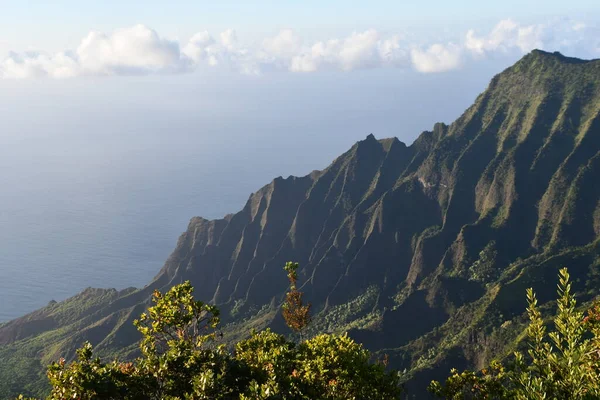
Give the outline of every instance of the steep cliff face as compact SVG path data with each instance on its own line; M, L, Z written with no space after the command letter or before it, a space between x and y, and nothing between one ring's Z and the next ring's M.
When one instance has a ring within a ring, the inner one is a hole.
M100 352L128 354L137 338L129 323L147 304L150 292L191 279L198 298L218 304L224 312L225 331L233 338L246 335L251 327L281 327L278 309L287 285L282 265L289 260L301 262L300 283L315 312L313 331L348 332L374 350L390 354L393 367L407 369L408 388L425 387L428 379L447 373L449 366L478 366L509 350L523 323L524 288L534 285L544 302L552 297L557 267L569 265L583 301L598 291L600 210L600 61L584 61L535 50L495 78L469 109L451 125L437 124L408 147L396 139L377 140L371 134L335 160L327 169L299 178L278 178L251 195L243 210L219 220L192 219L176 248L152 283L142 290L86 292L66 302L57 304L0 327L0 354L22 354L25 344L46 357L72 350L85 339L96 340ZM81 311L74 315L67 304L77 305Z
M469 280L467 268L486 249L495 255L499 270L516 259L575 246L583 246L596 240L598 230L597 215L600 186L596 184L600 141L599 88L600 64L567 58L560 55L535 51L493 79L488 88L460 118L450 126L437 124L432 132L424 132L414 144L408 147L396 139L377 140L371 135L334 161L326 170L301 178L277 179L251 196L244 210L224 220L215 221L193 220L176 253L182 251L186 255L171 258L161 273L177 279L191 279L201 291L203 297L220 304L238 301L259 305L265 304L282 293L280 282L285 282L281 266L288 259L299 261L303 267L304 287L315 305L324 308L344 303L374 285L378 286L384 304L402 285L403 293L412 293L438 274L453 274L459 279Z

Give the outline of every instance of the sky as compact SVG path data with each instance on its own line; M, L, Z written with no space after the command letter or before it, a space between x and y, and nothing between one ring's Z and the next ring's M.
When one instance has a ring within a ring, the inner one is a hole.
M585 58L600 57L600 37L596 21L600 15L600 2L588 0L568 1L507 0L500 2L470 1L306 1L115 1L2 1L0 19L0 79L17 79L37 77L64 78L95 76L196 73L211 68L249 75L262 76L277 71L308 73L325 70L348 71L378 68L409 69L422 73L437 73L460 68L490 57L514 57L536 48L559 51Z
M283 28L294 28L304 31L317 31L328 33L367 28L394 29L405 26L461 25L461 23L483 23L508 17L528 19L562 16L580 17L600 11L599 2L592 0L564 1L557 0L453 1L436 0L415 1L373 0L369 1L315 0L278 1L274 0L236 1L229 0L207 1L116 0L95 1L57 0L50 2L42 0L1 0L3 12L0 21L2 36L14 36L18 31L22 41L59 38L69 38L69 33L82 35L91 29L109 30L144 22L160 31L170 31L174 34L190 33L200 28L221 30L232 28L249 33L259 31L266 32Z

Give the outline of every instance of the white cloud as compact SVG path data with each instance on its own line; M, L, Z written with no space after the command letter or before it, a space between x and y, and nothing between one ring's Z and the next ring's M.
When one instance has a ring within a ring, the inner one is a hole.
M600 36L598 28L568 19L553 20L538 24L523 25L511 19L499 21L486 35L469 29L460 41L420 45L415 45L414 41L425 42L421 37L412 42L397 34L386 34L373 29L353 33L347 36L307 43L292 30L286 29L259 42L257 46L247 47L239 41L235 31L230 28L214 37L207 31L198 32L185 42L170 40L161 36L155 31L143 25L137 25L110 33L90 32L75 50L49 54L38 52L10 53L0 65L0 78L23 78L47 76L54 78L65 78L84 75L116 75L189 72L204 68L224 68L246 74L260 74L272 70L288 70L292 72L312 72L326 69L348 71L373 68L412 68L421 73L435 73L459 68L463 63L485 57L527 52L535 48L540 48L588 58L600 56Z
M132 27L115 31L110 36L99 32L91 32L84 38L74 52L63 52L52 55L41 53L26 53L22 54L10 53L8 57L0 66L2 76L10 78L24 78L42 76L49 76L55 78L63 78L81 75L100 75L143 74L161 72L181 72L190 66L189 59L181 55L178 42L162 38L153 30L141 25L137 25Z
M379 36L378 32L372 29L361 33L355 33L343 41L343 44L339 50L339 55L338 55L342 69L349 70L360 68L371 68L377 66L379 63L379 55L377 51L378 48Z
M202 31L192 36L187 45L183 47L182 53L198 64L206 62L210 65L217 65L218 62L212 49L216 42L214 38L210 35L208 31Z
M477 55L484 55L489 52L507 52L517 48L522 52L526 52L543 46L542 37L544 29L544 25L532 25L522 26L510 19L506 19L499 22L487 36L477 36L474 30L469 30L466 35L465 48Z
M76 52L80 65L84 73L107 75L123 73L130 74L171 71L176 72L186 67L186 61L181 55L178 42L162 38L153 30L141 25L137 25L132 27L115 31L111 36L98 32L91 32L83 39Z
M237 47L237 37L236 32L232 29L228 29L220 34L220 37L221 43L226 49L231 51Z
M522 25L510 19L505 19L496 24L489 34L480 36L472 29L467 32L464 44L466 49L478 58L493 53L507 53L512 52L525 53L537 48L552 51L560 51L572 55L583 57L592 57L597 56L594 47L594 43L598 43L598 30L581 22L565 19L553 20L538 24Z
M0 77L6 78L21 79L32 77L38 77L49 76L55 78L66 78L76 76L80 73L80 67L74 56L70 54L62 52L51 56L37 52L29 52L22 54L11 52L6 59L0 66Z
M182 53L185 57L189 58L195 67L209 66L210 67L221 67L239 71L245 74L260 75L260 69L257 61L249 50L240 45L234 30L229 29L219 34L219 41L216 40L206 31L201 32L194 35L183 48Z
M399 34L388 38L382 38L380 33L372 29L359 33L354 33L344 39L332 39L315 43L314 45L293 57L291 61L290 70L296 72L312 72L322 68L333 68L348 71L358 69L392 66L405 66L408 59L408 52L402 48Z
M451 43L447 45L434 44L425 50L423 50L416 48L411 50L411 58L414 68L418 71L424 73L429 73L442 72L458 68L462 62L462 49L457 45Z
M262 43L262 49L264 57L270 57L275 59L290 60L295 56L302 51L303 45L302 38L297 35L292 29L284 29L277 34L276 36L264 39Z
M410 58L408 49L404 47L400 35L395 35L389 38L379 41L378 46L378 52L383 64L396 67L404 67L408 65Z

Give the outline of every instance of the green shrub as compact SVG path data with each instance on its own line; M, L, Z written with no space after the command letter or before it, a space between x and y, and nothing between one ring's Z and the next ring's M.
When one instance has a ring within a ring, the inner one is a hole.
M140 400L144 399L169 400L181 399L302 400L316 399L331 400L389 400L401 398L398 374L385 371L384 365L369 363L370 353L345 335L321 335L298 344L268 330L253 334L249 339L238 342L233 352L217 342L218 308L195 300L191 284L186 282L172 288L164 295L157 291L153 296L154 305L134 323L143 336L140 343L141 357L131 362L116 361L105 363L93 356L92 346L87 342L77 352L77 360L67 364L63 358L47 369L52 390L49 400L78 399L82 400L107 399Z
M595 306L590 309L587 317L576 308L576 302L571 292L571 283L567 269L561 269L559 273L558 298L557 302L558 308L557 315L553 318L554 330L548 333L540 312L535 294L531 288L527 290L529 325L526 332L529 349L526 355L519 352L515 352L513 362L507 366L495 361L487 368L478 373L470 371L459 372L454 369L443 385L435 381L430 384L429 391L440 397L450 399L516 399L520 400L543 399L600 399L600 306Z

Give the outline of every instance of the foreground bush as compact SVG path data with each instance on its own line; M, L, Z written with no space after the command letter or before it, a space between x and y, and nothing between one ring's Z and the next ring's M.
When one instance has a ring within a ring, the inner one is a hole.
M140 344L141 356L132 362L118 362L105 363L93 356L92 347L88 342L77 352L77 360L67 364L63 359L49 367L48 375L52 388L50 400L77 399L83 400L100 399L155 399L159 400L192 399L325 399L354 399L375 400L400 399L400 390L397 374L386 372L383 365L369 363L370 353L346 336L321 335L297 344L289 341L285 337L266 330L236 344L233 352L218 344L215 329L219 322L219 310L194 299L191 283L187 282L174 287L165 294L155 292L153 296L154 305L134 323L143 336Z
M236 350L236 358L243 361L252 368L253 380L251 384L250 397L243 398L262 399L398 399L400 392L397 374L385 372L384 364L369 364L370 353L346 336L341 336L324 334L305 341L298 345L289 342L282 336L267 330L254 335L250 339L237 343Z
M526 355L516 352L512 363L507 366L495 361L487 368L478 373L471 371L460 372L452 370L444 385L434 381L428 389L437 396L449 399L516 399L520 400L565 399L600 399L600 307L596 306L589 310L587 316L576 308L576 302L571 292L570 276L565 268L559 272L558 299L558 311L554 319L554 330L548 333L540 312L537 307L537 300L532 288L527 291L529 323L527 330L527 338L529 349Z

